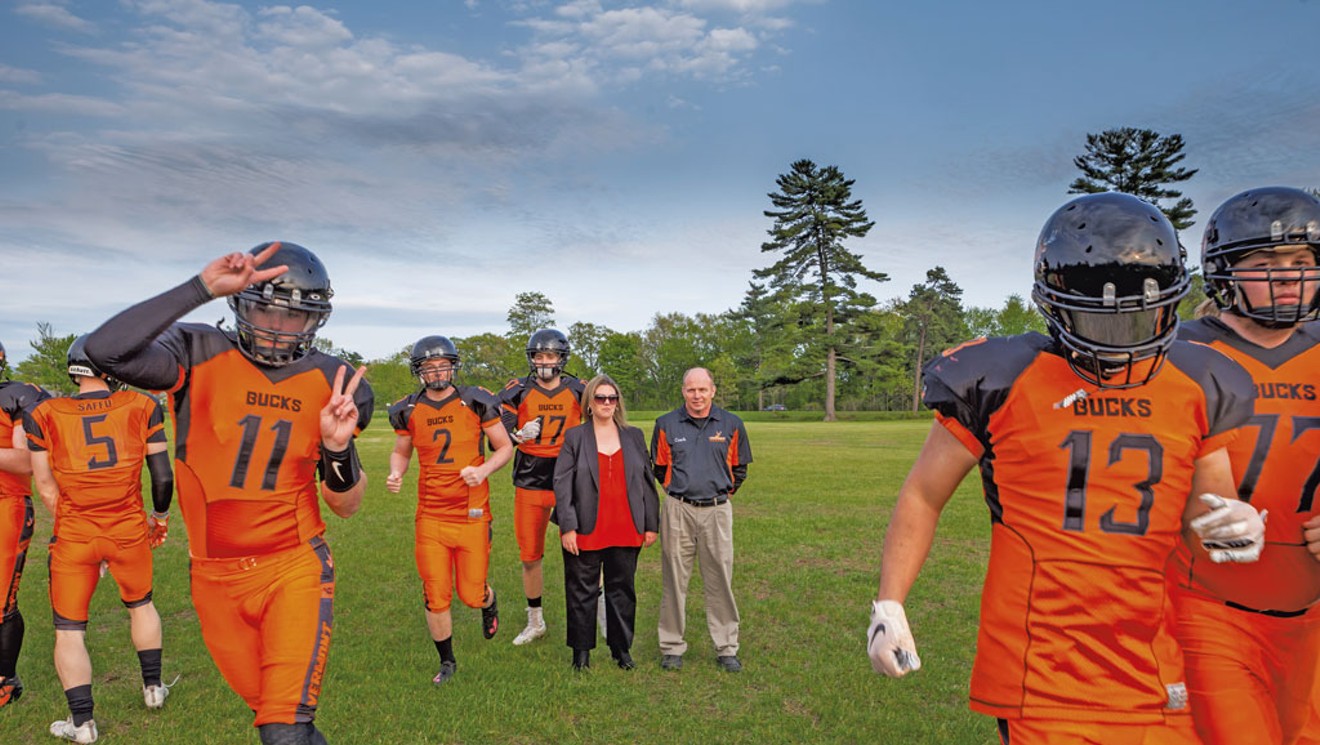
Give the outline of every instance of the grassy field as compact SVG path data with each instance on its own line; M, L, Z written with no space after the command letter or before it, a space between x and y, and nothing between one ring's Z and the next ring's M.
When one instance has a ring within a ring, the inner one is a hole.
M735 499L735 591L742 615L742 675L720 673L706 633L698 572L689 595L687 665L677 674L660 671L655 631L660 588L659 547L644 550L638 571L638 636L632 652L640 667L628 673L613 667L603 644L597 648L591 672L574 674L564 639L562 560L556 550L545 561L548 637L524 648L510 644L524 620L519 565L511 521L512 493L507 469L494 477L495 536L490 580L500 594L503 627L493 641L481 639L478 611L455 607L456 678L440 690L429 683L438 661L425 629L411 546L416 464L398 496L382 487L392 435L381 417L361 440L362 457L372 481L362 512L346 522L326 513L338 575L335 636L317 724L333 743L860 743L995 743L993 721L968 712L966 698L983 570L988 550L988 521L975 479L969 479L946 511L934 553L907 606L925 667L899 682L872 674L862 642L878 573L881 540L894 495L929 426L928 421L754 421L747 423L755 457L745 489ZM203 645L188 595L186 538L177 511L171 541L157 552L155 599L165 621L165 678L181 677L164 711L149 713L142 706L136 659L129 643L127 620L113 587L104 582L94 598L89 635L102 743L256 743L249 710L221 679ZM46 546L51 524L41 507L21 593L28 634L19 669L28 690L21 701L0 710L0 743L52 743L46 725L68 714L51 661L53 634L47 597ZM649 435L651 421L634 419Z

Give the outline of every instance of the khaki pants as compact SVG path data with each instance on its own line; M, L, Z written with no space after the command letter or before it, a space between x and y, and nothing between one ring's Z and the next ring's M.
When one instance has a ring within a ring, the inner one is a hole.
M665 498L661 517L660 538L662 550L662 593L658 632L661 655L683 655L688 647L684 640L686 595L694 561L700 562L708 629L718 656L735 655L739 650L738 635L740 618L732 590L733 558L732 502L710 507L694 506L673 498Z

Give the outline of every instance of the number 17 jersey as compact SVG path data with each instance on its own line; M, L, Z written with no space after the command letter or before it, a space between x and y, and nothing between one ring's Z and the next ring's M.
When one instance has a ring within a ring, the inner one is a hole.
M977 457L991 519L991 546L971 688L971 709L996 717L1159 724L1167 713L1187 712L1181 654L1166 622L1165 563L1179 540L1196 459L1226 446L1252 414L1253 387L1241 367L1205 346L1175 341L1162 370L1147 384L1137 388L1099 390L1076 376L1048 336L1028 334L977 341L946 352L926 366L924 400L940 422Z

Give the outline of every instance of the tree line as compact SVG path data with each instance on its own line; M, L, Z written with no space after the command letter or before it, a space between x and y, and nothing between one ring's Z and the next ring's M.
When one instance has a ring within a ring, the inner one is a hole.
M869 268L843 243L866 235L874 225L840 169L802 159L777 178L766 215L772 223L761 251L776 257L769 266L754 271L739 305L717 314L658 313L642 331L625 331L586 321L557 327L553 299L538 291L519 293L507 314L508 328L453 340L463 357L459 381L498 391L512 378L527 374L526 339L539 328L559 327L569 336L573 354L566 371L585 378L604 371L617 380L631 409L664 410L678 405L682 372L695 365L709 368L717 380L719 405L736 410L762 409L772 405L798 410L818 410L829 421L838 410L917 410L920 406L920 370L936 353L970 338L1046 330L1030 300L1013 293L998 307L966 307L961 289L938 264L904 296L880 303L860 282L885 283L887 274ZM1195 214L1191 201L1167 185L1189 180L1197 171L1179 167L1184 145L1180 135L1162 136L1148 129L1121 128L1087 136L1084 153L1073 160L1083 175L1069 185L1069 194L1114 190L1133 194L1159 206L1179 229L1186 228ZM30 356L14 368L15 376L67 394L74 389L65 372L65 351L76 335L60 336L42 322ZM356 364L369 364L368 377L382 406L411 392L417 385L409 370L410 344L385 359L367 360L320 337L316 346ZM1198 281L1181 311L1188 318L1200 296Z

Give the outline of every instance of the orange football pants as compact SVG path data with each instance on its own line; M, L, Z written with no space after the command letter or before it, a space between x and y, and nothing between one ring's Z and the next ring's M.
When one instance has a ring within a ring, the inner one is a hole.
M1001 745L1133 745L1201 745L1190 716L1183 714L1168 714L1163 724L1109 724L1052 720L998 719L998 727Z
M484 601L491 541L491 524L486 521L460 522L429 519L417 519L415 527L415 557L418 571L422 581L426 608L433 613L442 613L450 608L456 584L460 600L469 607L481 607Z
M1320 657L1320 611L1313 610L1300 616L1282 617L1233 608L1217 600L1174 588L1172 593L1176 615L1175 633L1184 651L1189 697L1198 732L1206 745L1244 742L1244 733L1250 733L1250 742L1268 745L1318 741L1297 739L1313 715L1317 662Z
M152 554L146 534L142 532L134 542L122 542L105 535L82 541L62 540L57 536L51 538L48 559L50 580L49 591L56 630L86 631L89 603L100 578L100 562L106 560L111 575L118 586L121 600L129 609L150 603L152 595L153 563Z
M547 528L549 524L551 513L556 504L554 491L548 490L535 490L515 487L515 507L514 511L515 533L519 549L521 562L533 562L542 559L544 554Z
M333 628L334 567L328 545L319 535L303 546L259 556L236 559L191 559L192 595L206 646L225 680L255 713L254 726L272 723L294 724L314 721Z
M17 611L19 586L34 528L34 517L33 504L29 495L21 498L0 498L0 597L3 601L0 611L0 622Z

